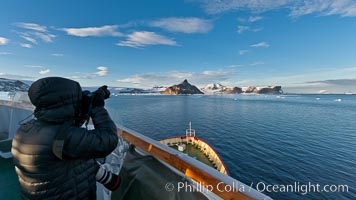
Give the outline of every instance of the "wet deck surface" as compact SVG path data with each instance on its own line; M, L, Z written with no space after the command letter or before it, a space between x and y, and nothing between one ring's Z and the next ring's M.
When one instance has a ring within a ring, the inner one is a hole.
M5 152L9 152L11 151L12 141L13 140L4 140L0 141L0 152L4 152L5 154Z
M0 159L0 198L5 200L9 199L13 200L20 199L20 189L18 181L18 178L13 165L12 158L7 159L1 158Z
M193 145L191 144L189 144L183 143L186 144L186 149L182 152L188 154L189 156L194 158L213 168L215 168L215 167L211 161L207 158L202 151ZM174 145L175 146L170 146L178 151L178 146Z

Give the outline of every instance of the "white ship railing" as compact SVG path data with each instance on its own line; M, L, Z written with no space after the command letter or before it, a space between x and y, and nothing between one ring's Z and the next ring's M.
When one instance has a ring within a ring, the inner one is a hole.
M19 126L19 122L29 116L33 113L34 107L30 102L27 93L23 92L0 92L0 157L7 158L11 157L11 145L12 139L16 131Z

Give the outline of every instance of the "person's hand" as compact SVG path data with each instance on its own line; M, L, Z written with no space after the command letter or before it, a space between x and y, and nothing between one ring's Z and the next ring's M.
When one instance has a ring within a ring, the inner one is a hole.
M99 88L94 92L94 96L93 99L94 97L92 104L93 107L104 107L105 103L105 99L109 98L110 95L110 91L108 90L106 85L103 86Z
M109 88L105 85L102 86L95 91L97 93L102 93L105 100L106 99L110 97L110 91L106 88Z

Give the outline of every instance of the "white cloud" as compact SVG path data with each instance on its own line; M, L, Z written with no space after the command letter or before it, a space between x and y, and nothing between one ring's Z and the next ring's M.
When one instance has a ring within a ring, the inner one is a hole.
M239 16L238 21L243 23L247 21L247 19L242 17L240 17Z
M42 69L46 67L38 65L25 65L25 67L30 68L38 68Z
M203 8L204 8L206 12L210 14L214 14L221 13L234 10L251 10L255 12L260 12L269 10L282 7L282 6L286 6L289 3L293 1L291 0L262 0L264 1L258 0L201 0Z
M30 44L24 43L20 43L20 46L26 48L32 48L32 45Z
M80 80L87 79L91 79L95 77L97 77L92 74L88 74L79 72L76 72L74 73L78 75L74 75L66 77L66 78L71 79Z
M262 30L264 28L261 27L260 28L256 28L250 30L253 32L258 32Z
M261 20L264 18L261 16L251 16L247 18L239 17L238 20L239 22L246 23L246 22L249 23L253 23L257 21Z
M0 37L0 45L4 45L7 44L10 40L6 38L2 37Z
M350 72L356 72L356 66L350 66L346 68L339 68L339 66L330 68L330 66L323 68L317 68L309 66L308 70L297 73L285 73L277 75L273 73L271 77L266 75L267 71L260 70L256 72L256 77L258 76L260 78L248 79L241 79L241 76L238 81L235 81L233 85L242 86L257 85L255 86L274 85L281 85L284 92L293 93L311 93L315 94L322 90L326 90L330 93L338 93L351 92L356 94L356 90L355 86L356 82L355 73Z
M32 30L40 32L47 32L47 28L46 26L42 26L34 23L27 23L19 22L21 23L16 23L16 27L17 26L21 28Z
M308 0L310 1L306 1L302 4L300 6L296 6L292 7L291 11L290 16L294 17L298 17L304 15L315 13L317 13L321 15L340 15L344 17L349 16L356 16L356 2L353 0Z
M123 36L123 34L117 31L118 26L116 25L104 25L106 26L96 27L77 28L66 28L60 29L64 31L69 35L81 37L91 37L89 36L95 37L114 36L114 37Z
M43 70L39 71L39 74L44 75L48 74L50 71L50 69L45 69L47 70Z
M64 54L58 53L52 53L51 55L56 57L60 57L64 56Z
M268 48L270 45L266 42L260 42L255 44L249 45L252 47L261 47Z
M13 53L7 52L0 52L0 55L11 55Z
M38 25L40 24L30 23L25 23L21 22L15 24L16 26L26 30L28 31L19 33L22 38L34 44L37 44L37 40L32 37L34 37L39 39L43 41L48 43L53 42L53 40L56 36L50 33L48 30L46 26Z
M34 77L28 76L16 75L12 74L0 73L0 78L4 78L17 80L28 79L34 79Z
M239 53L241 55L243 55L250 52L250 50L240 50Z
M149 78L147 77L145 77L141 75L135 75L127 78L119 79L118 78L117 82L124 83L140 84L145 81L145 79Z
M27 36L21 35L23 36L19 36L26 40L34 44L37 44L37 41L33 38Z
M356 83L356 78L350 78L352 79L348 78L350 79L333 79L318 81L310 81L305 83L316 84L320 84L337 85L347 85L354 86Z
M33 35L37 36L39 38L43 41L48 43L53 42L53 40L56 36L52 34L39 32L34 32Z
M213 27L212 21L193 17L183 18L173 17L171 18L166 18L154 21L149 24L154 27L159 27L163 29L167 30L171 32L192 33L205 33L210 31Z
M249 26L245 26L239 25L238 27L238 31L236 31L240 34L242 34L244 32L248 31L257 32L262 30L262 28L252 28Z
M67 78L79 80L86 79L94 79L92 78L107 76L109 71L108 72L108 67L102 66L100 66L96 68L98 71L93 73L89 73L75 72L74 73L78 75L76 75L67 77Z
M250 66L265 65L266 63L262 61L257 61L249 64L241 65L231 65L227 67L229 68L237 68Z
M174 40L161 35L157 34L153 32L141 31L137 31L128 35L126 40L120 42L116 44L120 46L125 46L129 47L138 48L150 45L167 45L174 46L178 44L174 41Z
M356 93L355 87L354 87L356 80L355 82L355 78L352 84L345 83L345 84L336 85L327 83L306 83L294 84L293 86L289 86L283 87L284 92L295 93L307 93L318 94L316 93L323 94L343 94L347 92L349 92Z
M238 33L241 34L246 31L250 30L250 27L248 26L240 26L239 24L238 29Z
M243 66L241 65L232 65L228 66L228 68L238 68Z
M248 22L252 23L263 19L263 17L261 16L251 16L248 18Z
M290 16L294 17L298 17L304 15L310 14L327 15L340 15L344 17L350 16L356 16L356 1L352 0L201 0L199 1L207 13L211 14L215 14L220 13L237 10L247 10L251 11L255 13L259 13L271 10L278 9L286 9L290 10Z
M117 80L118 82L123 83L133 84L138 87L138 86L143 87L151 87L157 85L163 85L168 86L182 82L184 79L188 79L189 82L202 86L208 83L215 82L220 82L225 81L235 76L236 72L232 71L216 70L210 70L212 71L206 70L208 71L196 72L189 72L175 71L159 73L150 73L138 74L125 78Z
M261 61L256 61L258 62L251 63L250 66L254 66L267 64L265 62Z
M108 68L103 66L100 66L96 68L99 70L99 71L93 74L101 77L103 76L106 76L108 73Z

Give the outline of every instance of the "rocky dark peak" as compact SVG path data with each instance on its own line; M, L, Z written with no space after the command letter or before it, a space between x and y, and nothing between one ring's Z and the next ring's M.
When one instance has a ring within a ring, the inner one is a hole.
M172 85L174 86L169 87L163 92L161 93L164 94L178 95L181 94L204 94L195 86L190 84L186 78L183 82L177 85Z
M283 94L283 91L281 86L274 86L272 87L266 87L261 89L257 91L257 93L262 94Z
M234 87L232 88L224 88L220 90L221 93L230 94L238 94L242 93L242 89L238 87Z
M264 94L283 94L283 91L281 86L266 86L262 87L250 86L249 87L245 87L243 90L243 93L247 93Z

